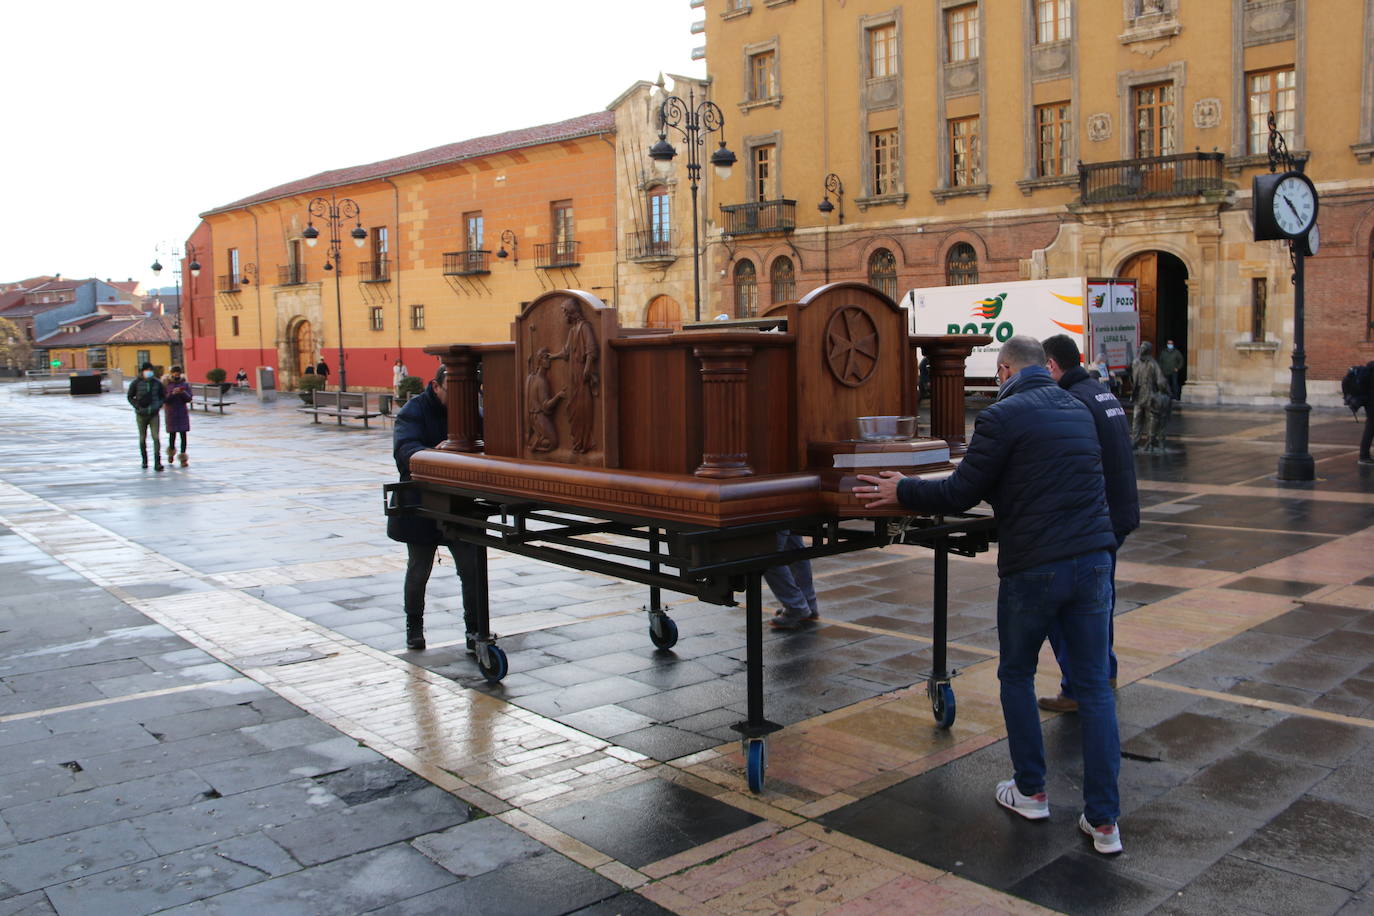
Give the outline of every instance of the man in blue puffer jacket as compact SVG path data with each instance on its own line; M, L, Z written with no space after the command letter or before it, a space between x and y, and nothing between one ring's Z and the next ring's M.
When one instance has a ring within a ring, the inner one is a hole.
M1100 853L1120 852L1118 778L1120 749L1114 697L1108 684L1108 641L1111 601L1112 550L1116 544L1105 496L1101 450L1091 412L1049 376L1041 343L1019 335L1004 343L998 355L999 399L978 416L966 454L952 475L939 481L905 477L894 471L858 478L872 485L855 489L869 507L902 506L913 511L936 514L964 511L986 499L998 519L998 615L1001 697L1014 775L997 786L995 798L1004 807L1033 821L1049 818L1043 741L1034 687L1038 655L1052 623L1058 623L1072 657L1082 733L1084 807L1078 823Z
M391 539L407 544L408 556L403 595L406 618L406 647L413 650L424 650L426 646L423 625L427 586L438 547L444 542L436 522L417 515L399 514L388 516L387 533ZM447 438L446 369L440 365L434 379L420 395L410 399L395 417L393 435L393 455L402 481L410 480L409 463L414 453L436 446ZM470 587L475 564L485 562L485 556L478 546L465 542L447 543L462 584L467 651L472 652L477 595ZM409 500L401 505L414 505L418 500Z

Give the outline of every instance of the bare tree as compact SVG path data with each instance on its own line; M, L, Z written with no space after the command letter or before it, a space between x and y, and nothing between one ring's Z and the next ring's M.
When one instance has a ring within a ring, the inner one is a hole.
M5 319L0 319L0 362L12 370L22 370L29 367L33 348L21 329L12 322Z

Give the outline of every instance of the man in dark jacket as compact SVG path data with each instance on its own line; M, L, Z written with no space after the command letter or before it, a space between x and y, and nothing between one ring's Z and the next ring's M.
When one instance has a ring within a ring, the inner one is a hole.
M1044 750L1034 686L1039 651L1052 624L1058 621L1072 659L1082 732L1084 808L1078 823L1101 853L1120 852L1118 775L1120 751L1114 697L1108 684L1108 649L1111 591L1111 551L1115 544L1104 488L1101 451L1091 412L1050 378L1040 342L1020 335L1005 342L998 354L999 399L979 414L965 455L952 475L940 480L924 480L886 471L877 476L858 475L871 486L855 487L855 493L871 507L898 506L932 515L966 510L986 499L998 518L998 616L1001 698L1014 777L998 784L994 798L1004 807L1033 821L1049 818Z
M437 525L431 520L415 515L390 515L386 530L391 539L407 543L408 557L403 595L406 618L406 647L421 651L426 648L423 626L426 589L438 547L444 543ZM393 455L402 481L410 480L409 461L416 452L434 447L447 438L446 371L441 365L433 380L419 396L410 399L395 417L393 437ZM477 596L469 586L476 563L485 562L481 548L465 542L446 543L462 585L468 651L473 651L474 614Z
M1091 378L1081 365L1081 355L1075 340L1061 333L1044 341L1048 372L1057 383L1087 407L1092 414L1102 454L1106 496L1116 546L1112 551L1113 581L1113 607L1116 551L1122 546L1128 534L1140 525L1139 504L1129 422L1122 406L1105 385ZM1061 669L1061 688L1058 697L1043 697L1038 700L1040 708L1056 712L1076 712L1078 707L1073 688L1072 661L1057 625L1050 628L1049 640ZM1109 626L1109 681L1114 687L1118 668L1117 658L1110 648L1113 635Z
M144 362L138 376L129 383L126 396L135 413L139 437L143 468L148 468L148 439L150 431L153 444L154 465L156 471L163 471L160 446L160 413L165 400L165 390L163 384L155 376L154 366L149 362Z

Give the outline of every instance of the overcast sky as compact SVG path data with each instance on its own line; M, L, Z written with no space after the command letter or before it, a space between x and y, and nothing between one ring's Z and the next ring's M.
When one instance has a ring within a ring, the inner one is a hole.
M685 0L497 0L363 2L356 0L238 0L207 4L51 0L7 3L0 13L0 32L8 36L0 53L0 111L7 173L0 187L0 282L53 273L171 284L169 271L157 282L149 269L159 245L181 247L199 222L196 214L266 188L332 168L367 163L482 135L547 123L601 110L637 79L655 80L659 72L704 76L704 66L689 57L705 36L690 34L690 24L703 15Z

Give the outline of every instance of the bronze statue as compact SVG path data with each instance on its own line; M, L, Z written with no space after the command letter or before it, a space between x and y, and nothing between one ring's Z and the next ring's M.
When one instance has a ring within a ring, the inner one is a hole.
M547 452L557 447L558 435L552 417L557 405L566 395L565 388L552 395L548 374L551 358L548 348L540 347L533 359L531 368L525 379L525 403L527 414L527 425L526 444L534 452Z
M598 364L599 348L595 332L583 315L579 303L570 299L561 305L569 328L564 348L558 353L550 354L549 359L567 359L569 366L568 383L564 390L568 393L568 413L574 452L583 453L593 450L596 446L594 439L595 412L593 400L598 396L599 380Z
M1171 401L1167 379L1157 360L1152 356L1152 344L1147 341L1140 345L1138 355L1131 368L1134 411L1132 426L1132 443L1135 448L1146 448L1151 451L1164 451L1165 426Z

